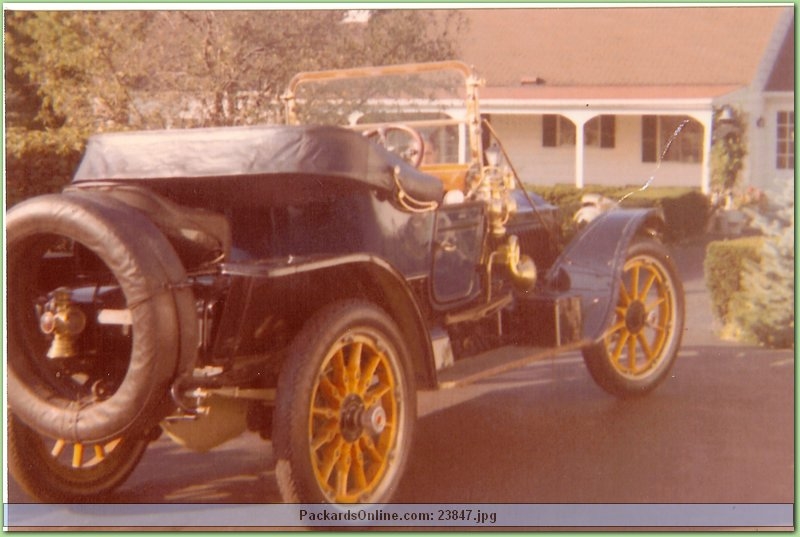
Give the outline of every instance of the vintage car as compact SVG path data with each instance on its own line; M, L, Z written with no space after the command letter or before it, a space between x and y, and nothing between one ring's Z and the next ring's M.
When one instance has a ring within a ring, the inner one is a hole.
M273 442L278 486L286 502L380 503L389 501L403 474L414 429L417 391L449 388L566 352L582 351L589 374L604 390L621 397L645 395L666 378L679 350L684 318L684 295L672 261L659 239L664 223L655 210L616 208L598 215L565 246L560 235L558 209L526 191L490 123L481 117L478 98L479 79L465 63L453 61L298 74L283 95L283 121L271 125L101 134L91 138L73 181L61 193L37 197L14 206L7 214L7 308L8 456L11 474L30 494L44 502L102 501L131 474L150 442L163 433L190 449L204 452L250 430Z

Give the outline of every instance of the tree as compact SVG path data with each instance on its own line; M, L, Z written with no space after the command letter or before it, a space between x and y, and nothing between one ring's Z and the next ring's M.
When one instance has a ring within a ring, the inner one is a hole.
M5 40L9 177L9 202L58 187L68 179L59 172L44 178L30 174L56 168L47 164L45 155L50 154L63 167L64 161L77 163L85 138L98 131L232 125L271 122L279 120L279 95L292 75L297 71L457 58L454 35L463 28L465 19L455 11L417 10L376 10L365 22L345 23L345 10L177 11L6 11Z
M34 122L50 128L68 125L90 132L110 129L185 126L230 125L270 119L270 114L256 112L274 102L291 76L297 71L330 68L444 59L456 56L453 36L463 23L455 11L385 10L374 11L366 23L343 23L345 12L334 10L265 10L261 11L185 11L9 12L7 23L7 60L15 78L7 80L14 90L23 86L34 89L40 100Z

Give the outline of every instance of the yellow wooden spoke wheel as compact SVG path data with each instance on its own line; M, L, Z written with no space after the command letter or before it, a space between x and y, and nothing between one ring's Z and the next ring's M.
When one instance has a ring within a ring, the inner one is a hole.
M630 249L623 268L618 298L612 322L601 341L583 351L588 369L599 385L614 395L622 396L639 395L649 392L665 378L675 359L683 330L684 311L683 292L673 264L661 243L647 240L635 243Z
M51 439L30 429L9 412L8 436L9 464L12 475L26 492L40 500L61 503L103 502L109 499L108 495L127 479L138 463L147 447L149 440L143 437L125 437L97 443L76 443L61 439Z
M278 462L276 472L285 501L319 503L386 502L398 483L407 456L415 410L415 401L407 354L395 323L382 311L368 302L346 301L324 309L307 323L295 339L279 383L275 415L274 439Z

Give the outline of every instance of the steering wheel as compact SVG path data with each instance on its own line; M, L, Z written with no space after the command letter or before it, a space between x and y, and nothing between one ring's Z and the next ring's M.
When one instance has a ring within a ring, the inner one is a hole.
M425 148L424 140L419 132L405 125L399 124L391 124L368 130L363 133L365 137L398 155L414 167L419 167L423 159Z

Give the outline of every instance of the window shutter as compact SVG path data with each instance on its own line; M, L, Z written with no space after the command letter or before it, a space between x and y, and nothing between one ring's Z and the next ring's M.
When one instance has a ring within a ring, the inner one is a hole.
M555 115L547 114L542 116L542 147L556 147L557 143L557 116Z
M642 162L657 162L657 116L653 115L642 115Z
M600 148L615 148L615 115L600 115Z

